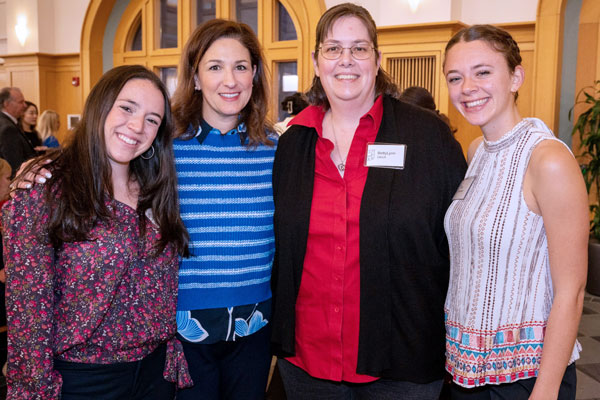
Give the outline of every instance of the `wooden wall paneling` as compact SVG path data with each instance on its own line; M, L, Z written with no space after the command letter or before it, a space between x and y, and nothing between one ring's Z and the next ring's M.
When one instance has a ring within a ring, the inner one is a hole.
M39 90L39 71L37 67L24 67L12 69L10 71L11 86L19 87L26 100L30 101L38 105L40 101Z
M20 88L26 100L39 104L40 99L39 88L39 71L38 58L37 54L23 54L19 55L8 55L4 56L5 60L5 69L8 79L7 86L11 86Z
M74 87L71 82L73 77L81 77L81 67L79 54L54 55L41 53L36 54L14 55L5 56L5 66L9 80L8 85L20 87L26 99L37 105L40 113L47 109L53 109L59 113L61 121L61 128L59 132L59 140L64 139L67 133L66 124L67 114L80 114L82 107L82 86Z
M522 65L525 71L525 81L520 89L517 104L519 111L522 117L530 117L535 116L534 92L535 83L537 78L535 74L534 63L535 65L535 22L530 22L526 23L520 23L500 24L498 26L508 31L518 44L521 52L522 61Z
M466 26L459 22L444 22L431 24L420 24L401 26L382 27L378 29L379 46L382 53L382 66L386 69L390 60L399 57L435 56L435 65L430 66L436 71L433 75L435 80L432 84L434 98L439 111L448 115L453 126L458 129L456 137L465 152L472 140L481 135L480 129L470 125L450 103L447 87L442 69L444 52L447 41L459 30ZM535 80L533 74L528 75L527 72L533 72L534 55L535 23L530 23L514 23L501 25L504 29L508 30L519 44L523 60L523 65L526 71L526 80L519 93L518 107L523 116L533 116L533 89ZM413 75L412 79L403 79L404 85L419 83L418 77L414 80L417 68L412 68L403 73ZM418 67L418 62L414 62L413 67ZM423 72L428 73L427 68L423 68ZM394 74L395 70L387 72Z
M543 120L553 132L558 128L559 108L559 99L561 86L563 34L563 18L565 5L567 0L539 0L535 32L535 44L533 74L535 78L533 90L533 103L534 111L532 115Z
M80 58L78 54L67 54L65 55L42 55L40 58L40 92L42 96L39 108L40 113L47 109L51 109L55 111L59 114L61 125L57 137L61 144L69 135L67 120L67 114L81 114L83 109L82 86L73 86L72 81L73 77L80 77L81 73Z
M8 72L7 72L3 66L0 66L0 88L10 86L10 81Z
M102 54L103 39L106 26L116 0L90 0L83 24L81 38L81 76L82 96L86 97L92 87L102 75L103 71L102 58Z

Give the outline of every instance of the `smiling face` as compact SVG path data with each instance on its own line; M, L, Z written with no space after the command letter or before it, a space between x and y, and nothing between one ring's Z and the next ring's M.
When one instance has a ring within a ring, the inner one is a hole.
M23 122L28 126L26 127L35 126L37 122L38 112L37 108L33 105L29 105L31 106L27 107L23 115Z
M113 172L119 169L128 170L129 162L149 149L156 136L164 115L165 101L161 91L150 81L143 79L131 79L123 86L106 118L104 126L104 136L106 149Z
M207 49L199 63L195 80L196 88L202 91L203 100L202 109L203 118L213 127L225 132L235 127L238 123L238 116L242 110L248 103L252 94L252 84L256 69L251 63L250 52L237 39L229 38L222 38L217 40Z
M480 126L489 141L497 139L507 132L521 120L515 103L514 94L523 83L524 75L523 69L519 64L512 73L503 54L497 51L484 40L475 40L468 42L461 41L457 43L447 51L444 68L450 99L459 112L473 125Z
M371 57L364 60L357 60L353 58L349 49L344 49L339 59L335 60L330 60L323 57L320 50L316 57L313 52L313 62L316 76L318 76L331 106L361 108L371 107L375 98L375 83L382 56L374 51ZM322 42L321 46L337 45L346 48L361 44L372 47L373 44L365 25L359 18L351 16L344 16L334 22L330 31Z

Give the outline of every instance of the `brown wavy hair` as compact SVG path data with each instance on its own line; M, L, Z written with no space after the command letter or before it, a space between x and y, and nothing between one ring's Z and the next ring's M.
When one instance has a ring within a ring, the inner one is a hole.
M245 123L250 147L261 143L273 146L266 133L273 130L272 124L267 118L270 91L263 53L259 41L249 26L243 23L220 19L214 19L200 25L192 34L186 44L181 58L177 88L173 96L173 112L176 129L176 136L184 139L188 139L194 136L202 119L202 110L203 98L201 90L195 90L194 78L198 71L198 66L205 53L216 40L223 38L232 38L238 40L249 52L252 66L257 69L253 79L252 93L247 105L241 110L240 121Z
M516 67L522 64L522 58L520 54L520 50L518 44L508 32L498 27L487 24L479 24L470 26L462 29L458 32L450 39L445 48L445 53L443 67L445 67L445 59L448 52L453 46L460 42L469 42L477 40L482 40L486 42L495 50L503 55L511 73L514 72ZM518 92L514 93L515 102L518 97Z
M316 38L314 51L315 59L318 55L319 47L330 32L335 22L343 17L355 17L362 21L367 30L375 52L379 53L377 35L377 30L376 25L371 15L364 7L350 3L342 3L329 9L321 16L316 29ZM387 72L380 66L375 83L375 92L376 96L383 94L398 98L400 94L397 86ZM320 78L315 75L311 87L307 93L307 96L311 104L321 106L325 109L329 109L330 105L326 94L321 83Z
M118 95L127 82L133 79L141 79L149 81L161 92L164 100L164 115L153 143L154 155L146 160L140 156L129 162L130 179L138 183L140 188L137 209L140 230L143 236L147 220L146 211L151 210L153 219L159 227L160 238L155 248L159 254L168 243L173 243L180 254L188 255L188 235L180 216L178 203L176 177L172 145L173 135L172 117L167 90L156 75L141 65L115 67L104 74L88 95L81 119L72 135L63 148L51 151L40 157L22 172L20 177L47 159L52 160L47 167L52 171L52 176L45 185L46 198L51 207L47 230L52 244L58 248L62 243L88 240L88 234L98 221L111 219L112 214L105 204L107 196L113 197L112 174L104 136L105 121Z

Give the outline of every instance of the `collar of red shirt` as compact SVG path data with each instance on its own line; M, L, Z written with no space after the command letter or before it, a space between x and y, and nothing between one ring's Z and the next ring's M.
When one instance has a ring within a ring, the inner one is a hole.
M296 125L301 125L311 128L315 128L319 136L322 137L322 125L326 110L320 106L308 106L293 119L290 121L289 126ZM378 132L381 123L383 112L383 96L379 95L376 99L372 107L366 114L362 116L359 125L364 121L367 125L365 130L359 130L356 132Z

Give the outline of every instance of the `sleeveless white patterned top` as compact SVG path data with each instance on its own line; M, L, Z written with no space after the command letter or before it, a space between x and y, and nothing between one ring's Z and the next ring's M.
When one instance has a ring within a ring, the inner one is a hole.
M446 368L456 383L464 387L474 387L489 384L499 384L537 376L541 358L545 330L553 299L553 292L550 272L547 239L542 217L528 209L522 193L524 177L532 151L542 140L558 140L541 120L527 117L496 142L484 141L476 151L465 177L474 179L468 192L453 201L445 216L445 228L450 247L451 269L448 293L445 305L446 321ZM580 344L576 341L570 363L579 358Z

